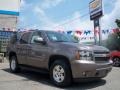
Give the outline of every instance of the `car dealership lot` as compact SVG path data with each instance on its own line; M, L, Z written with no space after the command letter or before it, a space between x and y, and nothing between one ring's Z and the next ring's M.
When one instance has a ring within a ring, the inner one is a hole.
M52 84L50 80L48 75L47 74L43 74L30 71L24 70L20 73L16 74L14 74L9 71L9 67L8 63L4 63L0 64L0 90L58 90L61 88L58 88L52 85ZM62 88L66 90L68 89L69 90L77 89L82 90L80 89L85 90L89 89L92 90L120 90L120 68L118 67L114 67L112 71L107 77L97 82L85 83L75 83L71 86L66 88Z

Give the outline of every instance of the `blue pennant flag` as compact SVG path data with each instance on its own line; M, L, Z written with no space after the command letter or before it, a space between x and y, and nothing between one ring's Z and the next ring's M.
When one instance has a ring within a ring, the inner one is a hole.
M102 33L105 34L106 34L106 30L102 30Z
M107 33L109 33L109 30L106 30Z
M102 33L105 34L107 33L108 35L109 31L110 30L102 30Z
M91 31L89 30L83 32L85 33L83 34L87 35L91 33Z
M71 31L67 31L67 34L71 34L73 32Z

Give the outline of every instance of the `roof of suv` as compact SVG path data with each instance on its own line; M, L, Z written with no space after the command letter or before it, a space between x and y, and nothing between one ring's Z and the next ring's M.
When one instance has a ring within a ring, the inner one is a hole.
M24 34L24 33L37 31L46 32L55 32L59 33L60 32L49 30L44 30L34 29L36 30L32 30L22 31L17 32L23 34Z
M55 31L49 30L45 30L33 29L35 30L31 30L21 31L18 32L24 32L22 33L27 32L38 31L46 32L50 31L51 32L57 32Z

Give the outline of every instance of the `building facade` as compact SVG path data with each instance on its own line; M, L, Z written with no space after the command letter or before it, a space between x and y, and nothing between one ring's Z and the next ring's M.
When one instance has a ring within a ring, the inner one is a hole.
M10 38L15 31L17 31L17 24L20 11L20 1L22 0L0 0L0 51L1 53L5 53L6 52L6 48L8 43L10 39Z

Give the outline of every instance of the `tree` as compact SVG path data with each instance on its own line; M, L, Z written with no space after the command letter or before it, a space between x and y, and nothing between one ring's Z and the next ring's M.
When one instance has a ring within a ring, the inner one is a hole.
M116 29L116 31L112 34L109 35L107 40L106 43L106 47L107 47L111 50L120 50L120 30L118 29ZM120 28L120 20L118 19L116 19L115 23L117 24L118 28Z
M106 47L107 47L111 50L120 50L120 32L117 32L109 35L107 40L106 43Z
M115 19L117 20L115 21L118 27L120 28L120 20L119 19Z

